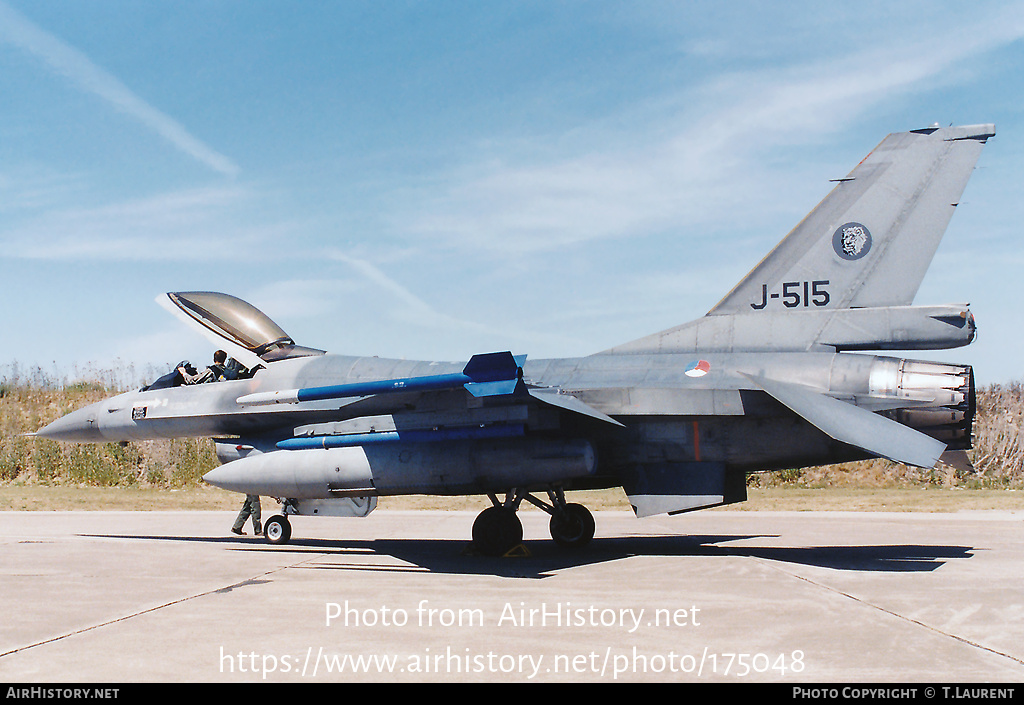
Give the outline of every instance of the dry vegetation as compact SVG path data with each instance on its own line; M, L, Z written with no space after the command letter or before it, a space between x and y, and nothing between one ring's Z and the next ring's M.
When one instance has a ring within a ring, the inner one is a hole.
M184 490L182 494L162 496L169 502L193 501L195 507L218 508L238 503L235 495L202 490L201 476L217 464L211 440L202 439L96 444L66 444L23 436L73 410L111 395L115 391L141 385L129 370L120 373L93 371L75 377L93 380L72 382L36 369L25 373L13 365L0 369L0 489L20 488L24 496L29 488L54 487L145 489L166 492ZM979 390L974 449L969 454L974 470L958 470L942 465L930 471L879 460L753 475L749 481L753 496L771 497L776 489L842 488L846 490L953 489L1024 490L1024 384L1015 383L1008 385L995 385ZM0 509L34 508L28 499L18 506L0 501ZM628 508L618 493L608 497L609 506ZM408 505L394 497L389 503L399 507ZM149 378L159 377L160 371L149 371Z
M930 470L912 467L881 459L793 470L752 476L748 484L758 487L792 486L810 488L836 487L859 488L887 488L930 487L973 489L1024 489L1024 384L1015 382L1008 385L993 385L980 389L977 394L977 413L974 426L974 448L967 453L974 470L962 470L941 464Z
M202 475L218 465L210 439L189 439L97 444L66 444L22 435L36 430L71 411L110 396L118 391L129 387L112 372L90 372L88 376L92 381L69 382L46 374L37 368L26 376L15 367L0 378L0 484L16 482L23 484L136 487L178 489L200 485Z

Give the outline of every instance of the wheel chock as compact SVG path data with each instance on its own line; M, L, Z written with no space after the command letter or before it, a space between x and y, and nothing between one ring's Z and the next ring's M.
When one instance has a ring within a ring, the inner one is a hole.
M501 556L504 558L522 558L531 557L532 554L524 544L520 543L510 549Z
M520 543L510 549L500 556L492 556L490 557L513 558L523 558L532 557L532 554L524 544ZM459 554L467 556L483 556L472 544L468 544Z

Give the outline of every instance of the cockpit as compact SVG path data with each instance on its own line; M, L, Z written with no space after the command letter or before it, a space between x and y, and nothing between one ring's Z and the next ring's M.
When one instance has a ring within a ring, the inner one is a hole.
M240 357L244 356L247 366L231 357L221 360L215 358L214 364L202 371L192 367L187 361L183 361L170 373L157 380L146 389L159 389L189 383L247 378L252 376L266 364L291 358L324 355L325 351L296 345L292 338L263 312L239 298L219 292L176 292L166 294L167 301L160 300L171 311L185 316L187 321L220 338Z

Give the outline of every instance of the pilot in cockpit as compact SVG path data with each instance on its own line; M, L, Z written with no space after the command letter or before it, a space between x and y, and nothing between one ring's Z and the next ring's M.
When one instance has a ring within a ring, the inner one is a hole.
M221 350L217 350L214 354L214 363L201 372L190 373L183 364L176 369L186 385L198 384L226 379L226 373L225 364L227 360L227 355L225 351Z
M171 372L159 378L152 384L142 388L144 391L170 388L179 386L249 378L262 369L263 365L257 365L252 368L247 368L233 358L228 357L225 351L219 350L214 353L214 363L199 373L187 360L181 361Z

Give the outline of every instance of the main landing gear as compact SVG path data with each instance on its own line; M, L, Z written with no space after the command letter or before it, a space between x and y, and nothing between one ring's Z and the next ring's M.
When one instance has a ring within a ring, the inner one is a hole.
M523 534L522 525L516 513L522 501L525 500L551 515L549 531L556 543L569 548L582 548L593 538L595 531L595 521L590 511L581 504L566 503L563 490L556 488L547 492L550 503L546 503L523 490L509 490L503 503L493 494L489 495L493 505L480 513L474 523L472 532L474 548L483 555L494 556L503 555L522 542Z
M564 547L575 549L581 548L590 542L595 532L595 521L590 511L582 505L566 502L561 487L547 491L549 502L544 502L524 490L509 490L503 503L494 495L489 495L493 505L480 513L474 523L472 531L474 549L481 554L489 556L501 556L522 543L523 527L517 515L521 502L525 500L550 514L549 531L554 541ZM275 515L264 523L264 537L267 542L274 545L287 544L291 537L292 529L287 515Z

